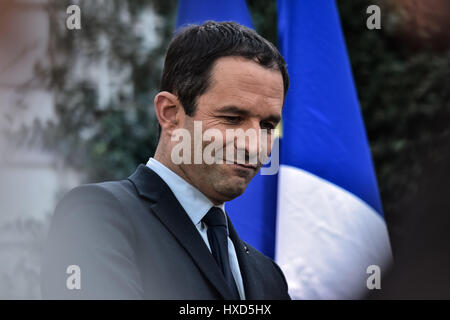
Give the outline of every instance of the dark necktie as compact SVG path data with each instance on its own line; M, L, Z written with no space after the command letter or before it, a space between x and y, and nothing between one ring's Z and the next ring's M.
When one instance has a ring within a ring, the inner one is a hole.
M238 290L230 267L228 251L228 246L227 225L225 215L223 211L220 208L213 206L208 212L202 220L208 226L207 233L208 239L213 256L222 272L233 296L233 300L239 300L240 298Z

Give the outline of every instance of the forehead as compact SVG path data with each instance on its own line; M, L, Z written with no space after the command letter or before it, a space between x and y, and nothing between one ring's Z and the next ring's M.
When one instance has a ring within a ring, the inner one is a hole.
M271 69L261 66L257 62L241 57L234 57L223 57L218 59L213 66L211 73L211 83L207 93L214 96L219 99L240 98L246 100L259 100L259 102L267 102L273 104L282 104L284 94L283 79L280 71L276 69Z

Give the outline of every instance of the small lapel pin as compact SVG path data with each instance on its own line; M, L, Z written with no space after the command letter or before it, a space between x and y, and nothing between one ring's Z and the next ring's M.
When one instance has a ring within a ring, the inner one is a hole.
M243 248L246 253L249 254L249 250L247 246L245 244Z

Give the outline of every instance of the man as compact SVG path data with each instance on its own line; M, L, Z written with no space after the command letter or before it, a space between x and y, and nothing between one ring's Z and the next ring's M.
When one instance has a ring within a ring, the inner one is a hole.
M42 272L41 285L43 298L168 299L289 299L287 284L283 274L275 263L239 238L224 210L224 203L242 194L250 181L261 167L262 161L250 162L262 150L251 143L238 144L235 138L222 141L222 148L232 145L233 151L244 151L246 162L238 161L234 157L208 164L204 161L178 161L175 149L179 143L176 137L180 131L189 133L194 141L199 122L203 133L209 130L224 135L231 129L254 130L266 129L270 133L280 121L283 102L289 85L285 62L275 47L250 29L231 22L218 23L209 21L202 25L194 25L181 30L173 39L168 49L162 77L161 90L154 99L155 110L160 126L160 137L156 152L146 165L142 165L126 180L80 186L69 192L57 206L50 230ZM192 160L197 149L192 142L180 155L185 159ZM206 141L200 143L200 154L206 149ZM213 153L216 158L221 154L218 147ZM258 146L263 138L258 134ZM270 152L270 143L265 151Z

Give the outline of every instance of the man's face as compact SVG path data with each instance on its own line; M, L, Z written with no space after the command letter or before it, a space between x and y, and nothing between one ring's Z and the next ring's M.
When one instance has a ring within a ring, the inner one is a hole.
M231 145L236 156L239 148L249 157L256 156L260 149L260 129L266 129L268 133L267 154L271 148L271 129L275 129L281 118L284 91L281 71L265 68L253 61L240 57L224 57L217 60L212 70L211 84L208 90L197 99L197 107L193 117L185 116L184 126L194 138L194 121L201 121L203 132L209 129L218 129L223 135L223 152L225 160L225 150L227 143ZM199 164L181 164L180 168L192 184L216 204L231 200L242 194L251 180L257 173L263 164L258 160L257 164L251 165L246 161L247 165L237 164L236 157L230 162L207 164L203 162ZM245 144L238 144L236 139L230 140L226 133L227 128L235 130L240 128L244 131L251 129L257 133L257 143L251 143L247 138ZM204 141L203 148L212 142Z

